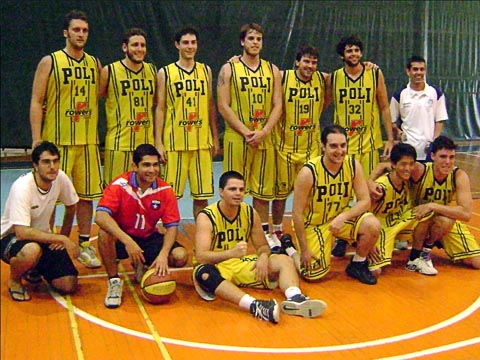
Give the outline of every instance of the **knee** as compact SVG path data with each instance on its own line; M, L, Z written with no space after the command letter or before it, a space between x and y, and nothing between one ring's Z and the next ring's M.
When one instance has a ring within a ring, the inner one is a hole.
M380 222L373 214L365 217L362 222L359 232L362 234L368 235L373 238L377 239L380 233L382 227Z
M69 275L71 276L66 276L56 279L52 280L51 284L53 288L57 291L62 294L70 294L75 292L77 288L78 283L78 279L77 276Z
M185 266L188 260L188 254L185 248L183 247L178 247L174 249L170 252L169 259L169 266L176 267L181 267Z
M214 294L219 285L224 281L224 279L216 267L212 265L206 264L202 264L195 269L194 272L195 279L202 288L207 291Z
M439 239L445 235L450 231L453 226L455 222L455 220L444 216L436 216L434 219L430 228L430 232L431 236L430 237L435 239Z
M17 257L25 261L25 260L30 261L33 263L37 263L40 258L42 254L42 250L40 245L39 244L34 242L31 242L22 247L22 249L17 253L16 257Z

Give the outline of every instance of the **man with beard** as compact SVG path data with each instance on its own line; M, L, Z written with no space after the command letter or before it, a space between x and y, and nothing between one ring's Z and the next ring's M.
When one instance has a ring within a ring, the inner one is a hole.
M160 69L157 75L157 104L155 120L155 144L160 153L161 161L164 165L162 176L165 181L171 185L177 198L182 198L187 178L190 186L190 195L193 199L193 212L194 218L208 203L208 199L212 199L214 194L213 183L213 158L218 152L220 147L217 128L216 112L212 90L212 72L208 65L195 61L195 56L198 46L198 31L190 26L185 26L177 31L175 35L175 45L178 50L179 60Z
M240 43L243 49L243 53L238 62L228 62L222 66L218 79L217 90L219 110L225 121L224 150L223 171L235 170L244 176L247 190L253 198L253 206L260 216L262 227L270 247L274 249L281 249L280 241L270 234L269 223L269 202L275 198L275 157L272 131L282 114L282 101L281 74L277 67L269 62L259 57L263 46L263 28L254 22L243 26L240 33Z
M107 185L117 176L129 170L132 160L133 152L138 145L146 143L154 145L153 116L153 109L155 98L155 84L156 68L153 64L144 62L147 50L146 43L146 33L140 28L130 28L124 35L122 43L122 50L125 54L125 58L104 67L101 74L100 91L100 97L106 96L106 120L107 124L105 144L104 173L104 181Z
M50 141L58 147L61 155L61 168L72 180L80 200L77 207L77 219L79 232L80 254L79 260L85 267L94 268L102 266L89 240L93 213L93 200L102 196L101 166L98 142L98 90L101 65L98 59L84 52L89 33L89 25L86 15L82 11L74 10L66 14L63 29L63 35L66 40L65 48L43 57L38 65L34 78L30 110L30 118L33 150L43 140Z
M381 117L387 137L387 141L383 152L383 156L389 156L393 143L392 123L384 77L380 69L367 69L360 61L363 55L363 43L355 34L341 39L336 48L337 53L344 62L344 67L338 69L332 73L331 80L332 95L334 107L334 123L344 127L347 133L348 149L348 154L355 158L362 166L364 174L368 177L379 161L379 149L383 146L380 122ZM347 243L339 239L332 253L335 256L344 256Z

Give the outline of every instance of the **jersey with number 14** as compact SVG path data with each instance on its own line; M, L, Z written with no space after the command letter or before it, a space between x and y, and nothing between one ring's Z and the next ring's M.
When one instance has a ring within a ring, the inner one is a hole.
M203 213L208 217L213 227L210 251L223 251L233 249L238 242L243 241L247 242L250 238L254 219L254 212L252 206L246 203L242 202L238 210L236 217L232 220L226 218L221 211L219 207L219 201L208 206L201 211Z
M320 71L313 72L311 79L306 82L300 79L297 75L295 70L288 70L284 72L282 82L283 92L284 114L275 128L275 142L278 150L286 152L306 152L314 146L319 148L320 136L320 118L323 109L325 88L325 81Z
M164 68L166 81L166 104L163 137L163 143L167 151L184 151L191 150L208 149L213 146L211 130L209 120L209 82L208 69L206 65L198 62L196 62L193 69L189 71L184 70L175 63L170 64Z
M355 175L355 160L347 155L344 160L337 174L331 174L324 164L324 156L317 157L307 162L304 166L308 168L312 172L313 178L313 186L304 212L305 226L315 226L327 223L341 213L348 206L353 190L353 183Z
M362 73L358 78L352 79L346 72L344 67L335 71L332 75L332 91L334 107L334 123L345 128L348 136L348 154L361 154L373 151L383 146L380 122L380 113L376 97L377 93L378 75L378 71L363 69Z
M99 80L98 63L96 58L85 53L83 57L79 60L72 58L62 49L51 54L52 66L47 85L47 90L45 99L46 105L46 111L42 133L42 140L46 140L58 145L75 145L98 144L98 92Z
M106 132L105 149L121 151L134 151L139 144L154 144L153 123L153 105L155 92L156 76L156 69L154 65L149 63L143 62L142 68L136 73L124 65L122 61L118 61L108 65L108 91L105 104L106 108L107 131Z

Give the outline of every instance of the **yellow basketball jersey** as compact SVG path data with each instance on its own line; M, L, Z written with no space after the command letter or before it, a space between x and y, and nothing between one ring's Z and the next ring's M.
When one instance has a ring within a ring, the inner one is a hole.
M238 242L243 241L247 242L249 241L254 220L254 214L252 206L246 203L241 203L237 216L232 220L227 219L222 213L219 207L219 202L217 202L208 206L202 210L202 213L206 214L211 222L213 229L210 251L223 251L233 249Z
M51 54L52 62L52 67L48 81L45 100L46 104L46 111L41 138L59 145L75 145L98 144L98 93L99 79L98 64L96 58L85 53L83 57L78 61L69 56L66 52L60 50Z
M271 111L274 86L274 75L271 63L260 58L260 65L255 69L251 69L241 61L229 63L232 69L230 90L231 96L231 107L234 112L242 123L250 130L261 130L267 121ZM226 122L225 127L225 134L231 139L238 138L239 141L243 141L243 137L234 130ZM263 149L272 145L272 136L268 136L257 148Z
M106 132L105 149L111 150L128 151L134 151L138 145L147 143L154 144L153 121L153 106L155 93L156 79L156 69L154 65L149 63L144 62L141 70L135 72L126 67L120 60L109 65L108 66L109 73L107 97L105 102L107 127Z
M390 174L385 174L374 181L381 186L384 191L384 194L380 200L380 201L373 205L373 212L381 222L383 227L387 227L394 226L408 209L410 200L408 183L403 182L401 189L397 190L392 183L390 179Z
M320 148L320 117L323 109L325 86L325 81L321 73L318 71L313 74L311 80L306 82L298 78L295 70L288 70L284 72L282 81L283 93L284 114L275 128L275 144L280 151L289 152L306 152L314 146Z
M167 151L179 151L205 149L211 148L213 144L209 119L209 80L207 66L196 61L194 68L190 71L184 70L175 63L170 64L164 68L166 79L166 106L163 136L163 142Z
M348 206L353 190L353 182L355 174L355 163L352 157L346 156L340 169L336 174L331 174L325 167L323 163L323 155L312 160L303 165L312 171L313 179L313 185L304 214L305 226L314 226L323 224L330 221L344 210Z
M334 107L334 123L344 127L348 136L348 151L349 155L370 152L383 146L382 140L380 122L380 113L376 97L376 92L378 80L378 71L363 69L362 75L353 81L349 76L343 67L335 71L332 75L332 92Z
M444 181L440 182L435 179L434 174L433 163L430 162L425 164L425 172L421 179L416 183L412 182L412 195L411 195L415 205L418 205L432 202L447 205L455 199L456 192L455 175L459 168L455 167L450 173Z

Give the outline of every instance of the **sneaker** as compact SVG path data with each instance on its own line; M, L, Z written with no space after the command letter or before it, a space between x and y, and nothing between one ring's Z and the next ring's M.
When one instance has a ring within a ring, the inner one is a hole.
M296 250L293 240L291 235L287 233L283 233L281 237L280 236L280 241L283 249L285 250L288 248L292 248Z
M429 258L430 257L423 256L424 253L422 252L420 257L415 259L416 260L410 260L407 262L406 269L413 272L418 272L425 275L433 276L437 274L438 274L438 270L435 269L432 262Z
M108 280L108 288L104 303L107 308L117 308L121 305L122 293L123 281L119 278L115 277Z
M148 269L148 267L142 263L140 263L135 266L133 263L132 265L134 269L134 276L135 280L139 285L145 273Z
M320 300L311 300L303 294L298 294L287 300L281 303L281 308L283 312L289 315L295 315L310 318L316 317L322 314L325 310L327 306L326 303Z
M261 320L269 321L275 324L279 322L279 311L277 302L273 299L269 300L255 300L250 306L250 313L255 317Z
M267 243L269 244L270 248L272 254L284 254L284 252L282 248L280 240L275 236L273 236L270 234L265 234L266 240L267 238Z
M371 272L368 267L368 261L366 260L361 262L355 262L351 261L347 267L346 270L347 275L358 280L362 283L370 285L373 285L377 283L377 279Z
M404 241L396 239L395 242L395 248L399 250L407 250L409 245L408 241Z
M207 301L212 301L216 299L216 295L203 289L197 281L195 275L195 271L196 270L192 271L192 281L194 285L194 288L201 298Z
M96 256L96 251L89 241L85 241L80 244L80 255L77 260L85 266L85 267L90 268L97 268L101 266L101 262Z
M331 254L336 257L343 257L345 256L348 243L347 241L341 239L337 239L334 247L332 250Z
M23 275L23 278L27 281L32 284L37 284L41 282L42 282L42 278L40 274L37 269L32 269Z

